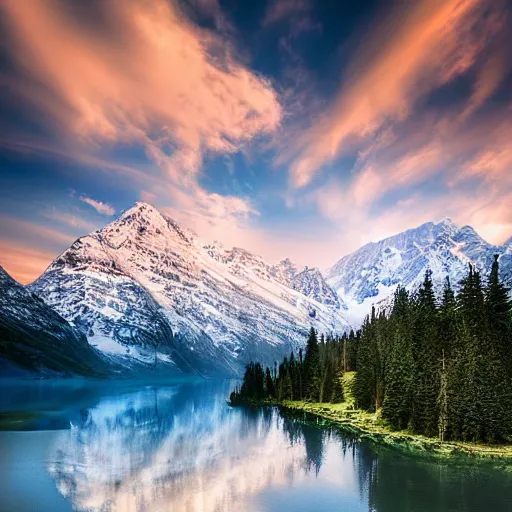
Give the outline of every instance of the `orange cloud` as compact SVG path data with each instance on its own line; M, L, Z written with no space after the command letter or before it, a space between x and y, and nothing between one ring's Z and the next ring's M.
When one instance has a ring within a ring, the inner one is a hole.
M277 160L278 165L290 163L291 184L296 187L305 186L311 181L320 167L340 154L358 138L366 138L377 133L389 122L400 122L407 118L418 101L430 92L471 68L492 34L499 30L500 23L496 16L483 17L482 13L488 4L482 0L420 0L405 7L401 2L399 11L368 38L362 49L355 57L336 101L325 114L298 138ZM488 89L493 87L489 80ZM478 90L484 90L483 84Z
M271 133L279 126L282 114L277 95L269 81L249 70L233 56L229 41L192 23L178 7L178 1L156 0L109 0L101 3L106 25L90 25L80 17L80 4L72 6L59 0L6 0L1 6L8 20L14 60L24 72L25 79L20 85L19 92L53 120L67 145L80 146L88 156L97 148L116 143L141 143L151 160L157 164L163 179L147 174L146 192L163 204L188 195L187 201L200 206L195 215L204 215L203 222L216 215L226 225L225 213L235 222L238 217L254 211L246 201L209 194L198 184L204 153L234 153L260 134ZM200 0L195 7L215 16L219 15L218 3L212 0ZM115 168L140 181L140 171Z
M72 235L25 220L8 216L1 215L0 218L0 222L1 232L8 233L13 236L20 237L26 239L37 239L56 244L60 244L66 246L71 243L74 239Z
M178 221L188 226L198 233L206 235L209 240L219 240L228 245L234 245L255 248L254 241L256 234L247 224L250 215L260 215L251 205L248 199L235 196L224 196L214 193L209 193L197 186L192 194L187 191L182 191L176 188L170 188L174 206L164 209L167 214ZM244 245L244 240L249 243Z
M281 113L275 92L269 83L237 63L218 37L191 24L172 3L164 1L109 0L103 4L113 22L110 33L97 32L83 23L63 3L52 0L29 0L22 2L7 0L3 4L16 45L16 55L30 75L46 84L54 94L43 96L42 88L28 90L31 99L59 117L58 121L78 135L95 140L142 140L163 148L173 145L173 163L181 164L174 172L196 172L200 169L202 150L231 152L260 132L272 131L279 125ZM56 93L61 109L54 110L55 103L50 101Z
M450 185L455 185L472 178L480 178L489 183L494 183L502 189L512 187L512 149L509 144L512 137L512 123L507 119L501 122L491 118L486 123L482 123L479 127L471 132L471 136L465 140L466 148L478 148L473 158L464 163L451 180ZM512 115L512 110L509 108L508 116Z
M0 239L0 265L15 279L23 284L27 284L31 282L41 275L55 257L55 254L49 252L39 251L21 245L13 244L12 242Z

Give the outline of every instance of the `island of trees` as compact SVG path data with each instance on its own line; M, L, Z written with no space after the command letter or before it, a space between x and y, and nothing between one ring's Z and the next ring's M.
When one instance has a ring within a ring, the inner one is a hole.
M344 401L344 372L354 372L350 392L358 409L377 413L388 428L445 440L492 443L510 443L512 432L512 314L508 291L500 280L498 260L496 255L487 283L483 283L480 273L471 265L456 297L447 277L442 297L435 298L430 270L426 274L418 292L412 295L400 287L396 290L391 311L377 314L374 307L359 331L337 337L320 335L311 327L305 350L284 358L281 364L266 369L257 361L247 365L242 385L231 394L231 403L264 402L280 403L291 400L308 402L337 403Z

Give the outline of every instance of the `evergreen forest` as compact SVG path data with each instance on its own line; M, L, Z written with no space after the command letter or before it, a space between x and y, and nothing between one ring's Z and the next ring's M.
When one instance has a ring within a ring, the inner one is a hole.
M502 443L510 441L512 433L512 309L508 291L500 280L498 259L496 255L489 278L483 282L481 275L471 264L456 296L447 277L441 297L436 297L430 271L426 272L420 288L413 296L400 286L396 291L391 309L377 313L374 307L360 329L337 337L320 335L311 327L305 350L284 358L280 364L265 368L257 361L247 365L243 382L231 395L231 403L300 401L339 403L344 401L343 372L355 372L350 391L358 409L378 413L391 430L403 430L443 440L461 440L471 442Z

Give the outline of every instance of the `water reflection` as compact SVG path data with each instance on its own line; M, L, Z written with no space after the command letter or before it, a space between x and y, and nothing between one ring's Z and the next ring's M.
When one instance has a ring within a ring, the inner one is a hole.
M61 494L70 499L77 510L134 510L205 511L249 510L248 498L267 487L285 485L300 478L304 468L314 467L317 473L321 463L322 435L320 431L305 437L292 420L283 420L276 411L233 410L225 405L228 387L209 385L149 388L102 400L93 408L82 411L81 421L72 423L71 431L63 432L55 447L55 458L48 466ZM291 425L295 425L292 443Z
M67 421L71 428L53 433L49 454L45 455L45 466L60 492L75 510L111 512L314 512L318 511L357 512L512 511L511 476L480 466L461 468L422 461L374 448L333 431L326 431L291 417L284 417L276 409L230 409L225 402L230 383L203 382L151 386L138 385L84 393L73 391L75 408L66 399ZM10 435L8 443L13 459L17 461L15 439ZM62 413L58 424L65 421Z

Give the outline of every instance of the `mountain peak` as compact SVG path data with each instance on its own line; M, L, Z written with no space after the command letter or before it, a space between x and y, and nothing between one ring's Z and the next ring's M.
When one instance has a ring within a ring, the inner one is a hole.
M157 218L161 218L162 216L158 209L147 203L140 201L136 201L133 206L123 211L121 215L117 220L126 219L130 219L139 217L143 217L147 219Z
M459 229L459 226L456 225L450 217L446 217L437 223L438 226L443 226L452 229Z
M453 283L458 283L466 276L468 261L483 271L488 271L494 254L506 252L506 246L500 247L488 243L470 226L459 227L449 217L437 222L429 222L372 244L368 244L341 259L327 271L327 282L347 304L349 311L353 312L352 321L356 323L360 322L373 303L389 303L398 284L414 294L423 280L426 269L431 269L436 293L441 293L446 276L450 276Z
M4 284L14 280L4 268L0 265L0 283Z
M292 287L304 295L324 304L328 304L338 309L340 308L340 302L336 293L327 283L317 267L310 268L305 266L302 271L294 276L292 280Z
M122 242L129 235L129 231L134 231L140 236L158 238L166 238L171 232L187 244L191 244L197 237L195 233L181 225L173 219L162 213L156 208L148 203L138 201L130 208L124 211L120 216L100 231L103 236L117 244Z

